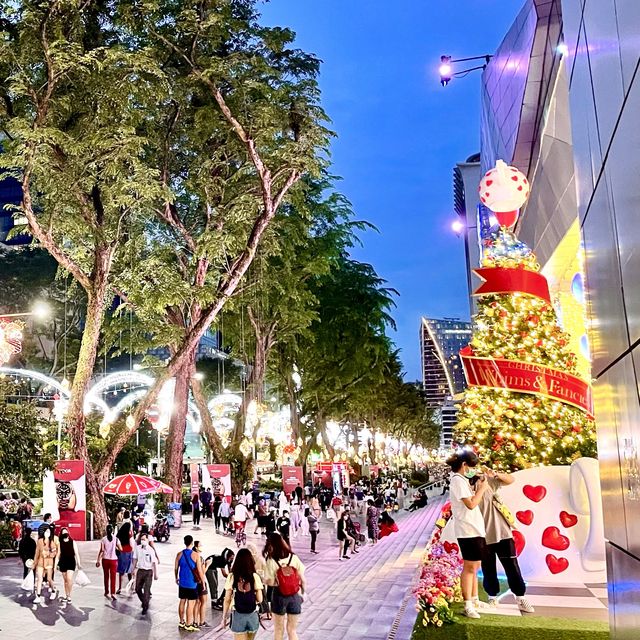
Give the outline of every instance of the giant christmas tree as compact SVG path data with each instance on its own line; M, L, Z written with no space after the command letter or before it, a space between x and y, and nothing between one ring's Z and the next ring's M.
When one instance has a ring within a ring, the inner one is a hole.
M478 299L478 312L474 319L474 332L470 345L461 352L468 387L460 413L455 438L458 443L474 447L482 459L488 461L496 468L514 470L537 465L568 464L580 456L596 456L595 428L592 413L590 384L577 376L575 353L571 352L567 335L560 326L550 299L548 284L532 251L508 230L517 220L517 210L526 200L529 190L526 178L516 169L498 161L497 167L486 174L480 186L481 201L496 213L501 227L485 241L481 266L476 272L485 281L476 292Z

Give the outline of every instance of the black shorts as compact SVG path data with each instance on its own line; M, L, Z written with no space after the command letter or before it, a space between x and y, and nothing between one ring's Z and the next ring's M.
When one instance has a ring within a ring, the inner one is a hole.
M463 560L472 561L474 562L482 560L485 552L486 544L484 537L475 537L471 538L458 538L457 540Z
M198 590L195 588L192 589L179 586L179 599L184 600L198 600Z

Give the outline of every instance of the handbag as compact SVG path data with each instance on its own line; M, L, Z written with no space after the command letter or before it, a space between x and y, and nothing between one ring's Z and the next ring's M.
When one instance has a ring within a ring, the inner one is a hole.
M90 584L91 582L86 573L81 569L79 569L76 574L74 580L75 584L80 587L84 587Z
M32 592L34 589L34 574L33 570L29 570L26 577L24 579L21 584L21 589L28 592Z
M513 514L507 505L503 502L501 498L498 494L494 493L492 500L492 504L499 512L510 527L513 527L515 523L515 518Z

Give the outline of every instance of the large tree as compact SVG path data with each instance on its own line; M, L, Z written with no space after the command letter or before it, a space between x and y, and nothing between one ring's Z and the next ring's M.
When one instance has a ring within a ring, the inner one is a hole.
M278 363L283 387L290 395L292 407L298 414L292 425L294 442L301 442L299 460L303 464L319 436L331 456L334 448L327 435L327 420L341 421L347 415L349 400L364 389L372 390L382 381L392 344L384 332L394 324L389 312L393 304L394 291L385 286L385 282L370 265L358 262L343 252L334 260L328 273L314 282L313 291L318 301L318 316L311 325L310 331L289 341L278 350ZM293 380L294 370L300 377L300 384Z
M318 154L327 142L324 116L317 103L318 59L290 46L294 35L288 30L260 27L253 2L206 2L178 11L175 22L167 23L167 12L176 11L172 3L134 4L130 12L132 28L142 33L173 82L165 116L154 129L157 168L162 187L169 190L167 199L160 203L150 227L151 245L123 278L122 299L143 320L142 329L158 343L168 345L171 359L167 369L134 414L136 424L166 378L175 376L175 398L167 442L166 476L176 493L180 492L185 428L189 391L193 389L214 454L221 455L220 442L212 428L198 381L193 380L198 342L234 293L257 253L259 245L290 190L305 173L317 174L324 162ZM113 440L112 457L131 433L119 432Z
M94 368L105 310L112 300L113 271L136 232L138 219L150 215L152 204L163 198L152 170L143 163L146 140L139 134L140 125L154 109L159 95L164 93L166 83L144 52L121 46L107 7L94 3L78 4L56 0L41 2L27 1L2 5L0 9L0 71L4 80L0 88L0 127L4 133L0 167L3 176L19 180L23 196L18 208L34 238L82 288L87 299L83 317L84 328L72 385L67 425L74 455L89 460L85 434L84 399ZM104 524L105 514L101 506L101 481L90 464L86 473L90 495L100 497L94 506L99 524Z
M167 469L172 485L179 492L186 402L198 341L235 291L287 193L305 172L316 171L320 163L318 152L327 142L316 82L318 60L290 47L293 36L288 30L261 28L252 2L202 2L189 7L171 2L114 2L77 4L51 0L44 2L25 1L0 12L3 30L0 67L8 81L3 84L0 124L6 135L0 165L21 182L24 195L20 208L34 237L83 288L87 297L84 334L72 389L68 427L74 455L87 458L83 400L93 370L105 311L116 292L169 347L171 361L134 414L134 428L113 428L105 455L86 471L99 529L107 522L100 490L114 462L167 379L176 376L177 411L172 420Z

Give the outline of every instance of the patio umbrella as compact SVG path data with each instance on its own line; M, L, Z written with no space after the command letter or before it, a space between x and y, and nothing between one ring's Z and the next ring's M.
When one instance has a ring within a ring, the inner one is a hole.
M167 484L163 482L159 482L157 489L156 487L156 492L159 492L165 494L172 494L173 492L173 488Z
M149 477L136 474L127 474L116 477L107 483L103 488L103 493L124 496L133 496L143 494L155 493L160 485L159 481Z

